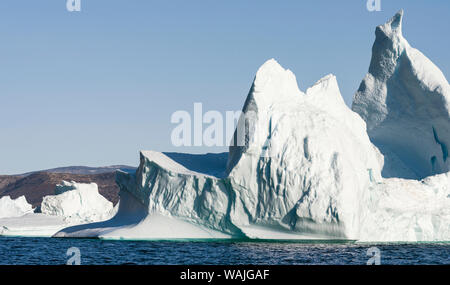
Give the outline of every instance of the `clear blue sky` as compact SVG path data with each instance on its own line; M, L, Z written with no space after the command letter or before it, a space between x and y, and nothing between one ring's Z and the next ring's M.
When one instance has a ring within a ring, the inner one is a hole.
M404 34L412 46L419 49L440 67L447 77L450 73L450 16L450 2L446 0L425 1L415 0L381 0L382 12L370 12L366 11L366 0L329 1L271 0L162 0L158 1L118 0L82 0L82 12L67 12L65 0L42 1L2 0L0 6L0 174L9 174L62 166L77 165L98 166L116 164L138 165L138 150L145 149L164 151L216 152L226 149L202 147L178 148L171 145L170 134L174 126L170 122L170 115L177 110L192 111L194 102L202 102L205 110L238 110L242 107L256 70L268 59L273 58L296 74L300 89L304 90L327 73L336 74L343 96L348 104L368 69L375 27L383 23L402 7L405 11Z

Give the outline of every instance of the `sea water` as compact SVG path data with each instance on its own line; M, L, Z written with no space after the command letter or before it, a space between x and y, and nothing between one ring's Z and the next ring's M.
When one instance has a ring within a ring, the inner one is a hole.
M56 265L65 264L77 254L81 265L114 265L127 264L148 265L207 264L214 265L233 264L289 265L312 264L347 265L363 265L375 260L382 264L450 264L450 243L375 244L364 244L352 242L323 242L307 241L303 242L261 241L175 241L113 241L92 239L27 238L23 237L0 237L0 264L5 265L17 264L22 265Z

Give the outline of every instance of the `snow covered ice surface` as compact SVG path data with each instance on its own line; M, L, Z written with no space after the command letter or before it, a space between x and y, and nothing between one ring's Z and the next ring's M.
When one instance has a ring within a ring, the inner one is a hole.
M54 235L60 237L88 237L138 239L212 238L303 239L346 239L364 241L450 241L450 178L447 146L450 142L449 97L449 86L444 76L434 64L418 51L410 47L401 34L402 11L384 25L377 27L372 59L368 73L355 96L352 111L344 103L335 77L329 74L304 92L299 89L294 74L280 66L275 60L268 60L258 71L243 108L242 123L248 127L243 139L236 130L235 141L242 139L246 145L230 147L226 168L200 172L193 159L205 159L200 156L191 158L191 163L157 152L141 151L139 167L135 173L118 172L116 179L120 189L119 211L111 220L66 228Z
M62 184L56 186L55 195L51 195L44 197L41 205L41 213L32 213L34 212L30 205L26 203L25 197L21 197L13 201L15 202L14 206L22 210L9 211L9 215L3 215L4 211L10 208L11 201L6 204L2 201L8 201L9 197L4 197L0 199L0 207L2 215L0 217L0 235L19 236L51 236L60 230L71 225L82 224L98 221L106 220L112 217L115 213L112 203L99 194L97 185L95 183L87 184L63 181Z
M38 213L31 213L19 217L7 218L0 218L0 235L5 236L20 236L43 237L49 237L60 230L70 225L71 224L66 223L62 217L54 216L49 216L44 214Z

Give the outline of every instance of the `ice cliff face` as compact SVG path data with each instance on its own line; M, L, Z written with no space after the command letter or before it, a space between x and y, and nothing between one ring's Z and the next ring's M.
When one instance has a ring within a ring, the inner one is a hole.
M363 241L406 241L410 242L421 241L450 241L450 173L437 175L431 176L419 181L396 178L383 179L383 181L369 187L367 199L359 202L365 206L361 219L363 222L358 240Z
M414 179L420 179L431 175L448 172L450 168L449 148L450 144L450 87L444 75L432 62L419 51L411 47L402 34L402 23L403 11L401 11L385 24L377 27L376 32L376 38L372 51L372 57L368 73L362 82L354 98L352 109L359 114L366 121L369 135L371 139L384 155L384 167L382 173L384 177L398 177Z
M21 196L14 200L9 197L11 196L5 196L0 198L0 218L20 217L26 214L31 213L34 211L32 207L27 201L25 197L26 196Z
M246 133L245 147L231 147L229 161L229 178L233 186L235 198L230 217L248 237L255 235L253 228L257 226L311 235L330 236L340 238L355 238L359 232L360 201L370 182L370 172L375 180L381 176L375 150L370 142L365 130L365 125L358 115L349 110L342 99L335 77L330 75L320 80L304 93L298 89L295 77L289 70L285 70L272 59L259 69L243 109L244 115L253 112L250 131Z
M62 217L69 222L77 222L81 223L99 221L107 219L112 216L113 204L99 194L97 184L93 183L87 184L72 182L62 181L62 183L56 186L55 195L45 196L41 204L41 212L46 215L53 216L58 216Z
M140 155L140 166L135 173L117 172L116 180L121 190L118 214L109 221L72 227L60 231L56 236L81 237L161 239L166 238L248 238L271 239L348 239L366 241L450 241L450 173L443 173L420 180L409 180L403 178L417 178L448 171L447 146L449 141L448 84L437 68L419 52L411 48L401 34L401 12L386 24L377 28L372 60L369 72L356 95L353 106L354 112L346 106L341 96L336 79L333 75L326 76L304 92L299 90L294 74L280 66L275 60L269 60L258 70L248 95L230 148L226 169L214 169L214 173L226 173L220 177L191 165L197 165L207 157L184 164L182 154L175 160L162 153L144 150ZM380 149L373 145L371 138Z

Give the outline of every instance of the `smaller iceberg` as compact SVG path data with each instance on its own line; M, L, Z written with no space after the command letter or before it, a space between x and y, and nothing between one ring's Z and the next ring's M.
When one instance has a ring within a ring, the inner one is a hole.
M35 213L30 204L28 204L23 196L15 200L11 200L9 196L0 198L0 235L9 236L44 236L49 237L65 227L80 224L95 222L111 218L115 213L112 203L99 194L97 184L93 183L87 184L63 181L62 183L56 186L55 195L51 195L44 197L40 207L40 213Z
M30 204L26 200L25 196L21 196L16 199L11 199L11 197L9 196L5 196L0 198L0 218L4 218L19 217L25 215L25 214L34 212L34 210Z
M41 206L41 212L46 215L53 216L58 216L62 217L66 220L72 222L84 223L98 221L107 219L112 216L113 204L101 195L99 193L97 183L84 184L73 182L62 181L62 184L57 185L55 191L56 195L44 196Z

